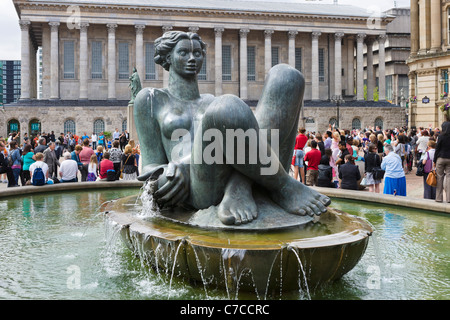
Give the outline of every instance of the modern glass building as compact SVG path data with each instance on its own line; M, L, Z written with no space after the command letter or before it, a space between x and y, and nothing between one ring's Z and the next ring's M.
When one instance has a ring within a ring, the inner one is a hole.
M0 102L3 104L7 104L15 102L20 98L21 92L21 60L0 60L0 64L1 76L0 75L1 83L1 89Z

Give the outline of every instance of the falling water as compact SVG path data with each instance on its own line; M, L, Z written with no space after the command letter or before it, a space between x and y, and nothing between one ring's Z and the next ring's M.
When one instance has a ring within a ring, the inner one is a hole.
M303 265L298 254L297 249L296 249L292 247L288 247L288 250L294 253L296 257L299 264L299 266L301 270L301 274L299 274L299 289L301 292L301 276L302 274L304 279L306 290L306 292L308 300L311 300L311 298L308 286L307 281L306 275L304 271Z
M199 259L198 254L194 246L192 246L193 251L196 259L198 271L199 271L201 277L205 292L206 298L209 299L209 298L206 285L206 281L204 277L203 270Z
M266 288L264 296L264 299L267 300L268 291L270 282L273 269L275 263L279 255L282 257L282 248L275 256L268 274ZM281 257L280 260L280 271L282 268L282 259ZM282 277L280 273L280 286Z
M176 265L177 259L178 254L180 249L182 245L186 243L187 242L183 239L179 244L177 248L174 256L172 270L169 285L169 290L168 299L170 299L170 296L172 284L172 280L173 278Z

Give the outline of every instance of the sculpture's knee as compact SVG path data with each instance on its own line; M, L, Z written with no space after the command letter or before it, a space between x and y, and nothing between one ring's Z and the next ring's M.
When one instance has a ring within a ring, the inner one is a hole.
M216 98L208 108L204 114L203 121L208 127L213 127L219 129L219 130L233 128L245 128L254 127L256 123L252 110L245 102L235 95L228 94Z

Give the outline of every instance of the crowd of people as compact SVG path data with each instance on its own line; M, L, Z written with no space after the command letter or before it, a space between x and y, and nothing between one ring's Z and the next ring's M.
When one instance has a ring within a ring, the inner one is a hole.
M446 196L446 202L450 202L450 122L443 122L442 129L436 128L413 128L409 130L405 127L383 130L379 127L349 130L343 130L330 125L323 133L308 132L303 128L299 129L296 141L292 162L292 176L307 185L314 186L358 190L368 188L369 192L381 193L381 185L384 185L382 193L403 196L407 196L406 175L411 173L416 167L421 169L414 171L423 176L424 198L442 202L444 189ZM429 184L427 180L431 174L436 175L436 184Z
M31 139L24 133L23 144L20 144L20 133L11 133L7 139L0 137L0 183L8 183L8 187L14 187L30 185L38 185L86 181L94 181L105 180L110 181L121 180L135 180L139 174L139 167L140 147L129 136L127 131L120 132L117 128L112 135L112 139L107 139L103 133L88 135L77 135L69 132L56 137L52 130L50 134L42 133Z
M368 188L370 192L380 193L383 180L383 193L403 196L407 196L406 177L416 166L423 176L424 198L442 202L445 189L446 201L450 203L450 122L444 122L441 128L413 128L408 131L406 127L383 130L379 127L362 129L342 130L330 125L323 133L308 132L303 128L299 129L295 145L291 168L293 177L311 186L338 188L355 190ZM24 135L22 144L20 144L20 133L12 133L6 140L0 137L0 183L8 183L8 187L84 181L115 180L135 180L139 174L139 162L140 152L139 145L129 138L127 131L121 132L117 129L109 140L103 133L88 135L76 135L69 132L56 137L53 131L48 134L43 133L31 139ZM436 186L430 185L427 181L429 175L436 173Z

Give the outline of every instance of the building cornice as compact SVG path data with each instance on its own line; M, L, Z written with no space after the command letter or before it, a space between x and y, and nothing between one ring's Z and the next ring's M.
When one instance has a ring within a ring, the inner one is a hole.
M122 13L129 14L141 14L146 12L150 12L157 15L192 16L198 15L203 16L218 16L240 18L246 19L251 18L275 18L287 20L298 20L314 22L324 22L329 23L330 21L345 22L354 21L352 22L367 24L368 17L360 16L348 16L328 15L314 14L273 12L232 10L191 8L187 7L183 8L146 6L113 5L89 3L58 3L53 1L45 2L29 2L25 0L13 0L19 15L20 16L22 10L67 12L67 10L71 5L75 5L79 8L81 12L86 11L93 14L97 11L103 14L118 14ZM392 16L380 17L379 24L379 28L383 29L387 24L393 20Z

